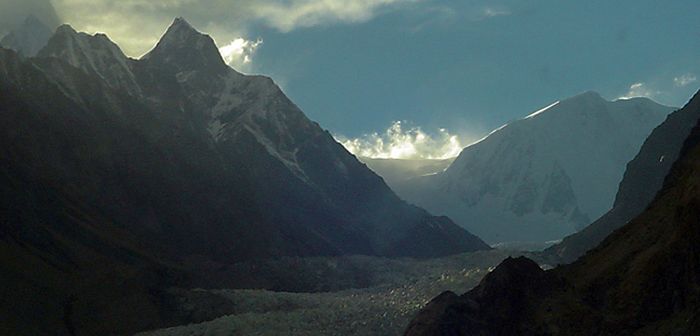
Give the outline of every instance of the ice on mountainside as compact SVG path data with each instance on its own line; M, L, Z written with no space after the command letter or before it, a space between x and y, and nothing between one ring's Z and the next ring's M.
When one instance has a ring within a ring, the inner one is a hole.
M483 139L465 148L452 165L443 173L412 180L395 189L402 197L438 214L446 214L465 227L491 242L528 241L541 242L559 239L580 229L607 211L612 205L617 187L628 161L632 159L646 137L672 109L643 98L608 102L594 92L586 92L577 96L551 104L521 119L501 127Z

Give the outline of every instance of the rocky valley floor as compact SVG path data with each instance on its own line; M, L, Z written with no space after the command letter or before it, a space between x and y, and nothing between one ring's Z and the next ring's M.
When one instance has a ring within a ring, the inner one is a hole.
M413 317L430 299L446 290L462 293L473 287L492 269L506 257L518 253L501 250L469 253L449 257L425 260L402 259L397 260L359 256L340 258L312 258L311 264L325 263L331 267L350 267L363 269L366 288L350 288L334 291L310 293L243 289L195 290L180 290L180 308L195 316L220 316L205 322L141 333L140 336L189 335L400 335ZM353 286L352 280L343 283Z

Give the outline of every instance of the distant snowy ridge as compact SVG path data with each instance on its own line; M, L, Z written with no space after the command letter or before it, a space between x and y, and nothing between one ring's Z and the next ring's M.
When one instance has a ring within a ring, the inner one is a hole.
M611 207L617 187L628 161L632 159L647 136L673 109L643 98L609 102L594 92L587 92L571 98L555 102L516 121L498 128L482 139L465 148L454 162L445 172L411 180L395 188L399 195L438 214L445 214L453 218L460 224L492 243L520 241L525 242L544 242L559 239L584 227Z

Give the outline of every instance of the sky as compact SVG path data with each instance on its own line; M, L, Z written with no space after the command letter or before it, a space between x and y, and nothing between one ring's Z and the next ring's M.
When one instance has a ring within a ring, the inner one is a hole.
M199 0L52 0L52 4L60 20L88 33L103 32L120 45L129 56L138 57L150 49L177 15L184 17L195 27L212 35L228 63L241 72L270 75L308 116L333 133L344 144L378 157L444 157L500 126L556 101L593 89L609 99L645 96L667 105L682 106L700 86L700 21L695 18L700 9L700 0L655 1L647 0L528 0L479 1L475 0ZM25 11L42 11L41 16L51 17L48 0L0 0L0 13L13 13L0 17L0 32L7 29L7 21Z

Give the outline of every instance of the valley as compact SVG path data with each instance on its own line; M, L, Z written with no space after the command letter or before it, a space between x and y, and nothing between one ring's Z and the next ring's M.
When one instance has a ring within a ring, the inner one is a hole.
M398 335L404 330L414 315L433 297L446 290L465 291L478 284L481 278L508 256L519 256L520 252L499 250L491 250L426 260L402 259L383 259L374 257L354 256L339 258L317 258L295 262L297 269L306 269L301 265L321 263L329 265L344 276L324 274L319 281L313 281L323 287L340 285L347 288L324 291L314 293L242 289L231 289L178 291L180 306L193 316L206 316L215 318L199 323L141 333L138 336L232 335ZM272 268L285 269L284 265L292 261L277 261ZM313 272L324 267L313 266L308 272ZM360 278L353 281L347 277Z
M698 29L690 14L699 4L684 0L659 6L644 2L589 3L533 1L495 5L487 2L377 1L105 1L7 0L0 2L0 335L57 336L127 335L150 336L287 335L447 336L700 335L700 93L697 89L700 46L692 42ZM391 125L383 133L376 125Z

